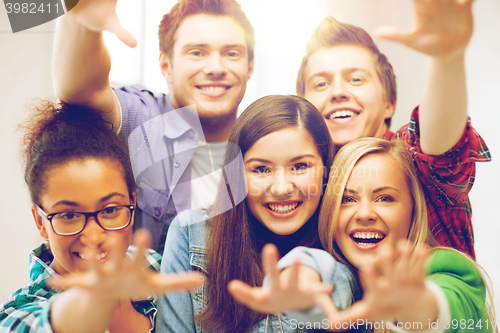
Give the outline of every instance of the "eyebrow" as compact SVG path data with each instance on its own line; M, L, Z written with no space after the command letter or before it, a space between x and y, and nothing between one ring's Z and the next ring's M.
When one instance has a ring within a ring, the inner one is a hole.
M182 46L182 51L186 51L193 48L205 48L210 47L210 45L206 43L189 43ZM246 50L247 47L243 44L238 43L236 44L226 44L222 46L222 49L227 49L236 48Z
M385 187L381 187L374 190L373 193L378 193L380 192L388 189L398 191L396 192L400 192L399 190L393 187L389 186L383 186ZM344 192L353 193L357 195L358 195L358 192L354 190L346 188L345 187Z
M52 206L51 208L53 208L56 206L61 205L65 205L75 207L80 205L76 202L67 200L61 200ZM124 198L126 198L126 196L122 194L117 192L113 192L100 199L99 202L102 203L106 201L115 196L120 196Z
M258 162L271 164L274 162L265 159L257 158L252 158L246 161L245 160L245 164L252 162ZM305 154L293 158L289 161L291 162L294 162L300 160L304 158L315 158L316 156L312 154Z
M370 73L370 72L363 68L355 67L348 67L350 68L345 68L341 70L342 72L353 73L353 72L360 71L366 74L371 77L373 76ZM309 79L306 81L308 82L312 79L319 77L327 78L331 76L331 75L329 72L325 71L321 71L311 75Z

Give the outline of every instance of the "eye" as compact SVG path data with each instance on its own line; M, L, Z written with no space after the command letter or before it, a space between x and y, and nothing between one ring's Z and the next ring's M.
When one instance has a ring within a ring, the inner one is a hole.
M355 200L354 198L350 196L345 196L345 194L342 198L342 204L352 203L356 201Z
M326 88L328 84L328 82L327 81L323 81L316 83L314 86L315 89L319 89Z
M253 167L252 172L259 174L263 174L271 172L270 171L269 167L265 166L259 166L254 168Z
M355 85L360 84L364 81L363 80L361 77L353 77L349 79L349 82L355 84Z
M303 171L310 167L309 166L307 163L298 163L294 165L293 165L291 169L293 171Z
M229 58L238 58L239 56L239 52L233 51L231 51L226 54Z
M189 55L196 57L198 57L202 56L202 52L197 50L193 50L189 52Z
M80 214L73 212L60 212L62 213L59 213L55 216L59 219L70 220L72 220L80 218Z
M115 213L121 209L123 207L119 207L111 206L112 207L107 207L103 210L102 210L101 214L105 214L110 215Z
M383 195L378 198L377 199L378 202L384 203L388 203L396 201L390 196L388 195Z

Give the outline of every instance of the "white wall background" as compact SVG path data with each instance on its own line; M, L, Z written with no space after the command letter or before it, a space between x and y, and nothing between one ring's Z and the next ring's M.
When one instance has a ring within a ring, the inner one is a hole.
M17 150L19 139L15 133L16 124L23 118L23 107L33 97L49 98L54 96L51 74L51 58L55 21L23 32L12 34L4 6L0 6L0 149L1 153L0 176L0 302L6 299L8 295L28 281L28 253L43 240L38 236L30 212L30 200L24 183ZM249 83L240 111L257 98L270 94L294 94L296 75L307 38L325 15L330 14L341 20L361 26L371 33L376 26L389 24L409 28L412 21L411 0L240 0L241 4L254 26L256 33L255 73ZM477 165L476 182L470 196L472 200L477 259L491 277L496 294L495 303L500 309L500 217L495 207L500 201L500 130L500 110L497 99L500 91L500 0L479 0L474 3L475 30L466 57L469 110L475 128L483 136L491 151L494 161ZM113 36L107 36L108 45L112 48L113 66L111 77L114 82L142 83L152 90L165 92L166 86L158 69L157 25L162 15L173 4L174 0L121 0L119 4L119 14L125 27L131 30L139 40L139 47L131 50L119 44ZM398 87L398 101L392 129L395 130L409 119L410 112L418 102L422 90L427 58L401 46L379 40L378 45L389 58L395 69Z

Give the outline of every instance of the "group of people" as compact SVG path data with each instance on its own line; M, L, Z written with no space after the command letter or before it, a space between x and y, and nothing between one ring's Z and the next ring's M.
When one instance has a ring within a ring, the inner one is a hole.
M0 307L0 332L306 332L315 330L461 332L496 332L487 279L475 260L469 193L475 177L475 163L491 159L487 146L471 125L467 113L464 53L472 33L472 0L413 0L416 18L414 30L385 29L377 33L382 38L398 42L431 57L421 104L413 110L409 123L394 134L389 129L396 102L396 82L393 68L365 30L326 16L309 39L297 79L297 96L268 96L258 99L237 117L237 110L254 67L254 39L252 25L235 0L179 0L163 18L159 26L160 68L169 88L169 94L155 94L140 85L113 87L109 83L110 58L101 36L106 29L131 47L136 39L120 26L113 0L82 0L60 20L55 38L53 75L58 102L47 101L35 106L23 125L24 176L31 196L33 218L41 236L48 240L30 253L30 283L14 293Z

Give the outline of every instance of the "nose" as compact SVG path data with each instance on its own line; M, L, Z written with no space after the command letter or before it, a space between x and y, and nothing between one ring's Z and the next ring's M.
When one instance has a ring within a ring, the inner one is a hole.
M225 75L227 73L227 69L225 67L223 63L223 60L218 52L212 52L208 57L206 61L207 61L206 65L204 68L204 74L207 75L217 77Z
M84 229L80 235L80 241L87 246L93 248L97 248L105 241L106 237L106 231L100 227L95 218L96 217L89 217L86 225Z
M378 216L377 215L372 204L372 202L365 201L361 201L356 212L355 217L358 222L371 224L370 223L376 222Z
M270 187L270 190L272 194L279 197L280 196L288 196L292 194L294 189L294 185L289 175L286 174L286 171L281 170L276 172L273 178L273 181Z
M332 83L329 97L331 102L338 102L347 101L350 99L350 95L347 89L345 82L342 80L337 80Z

